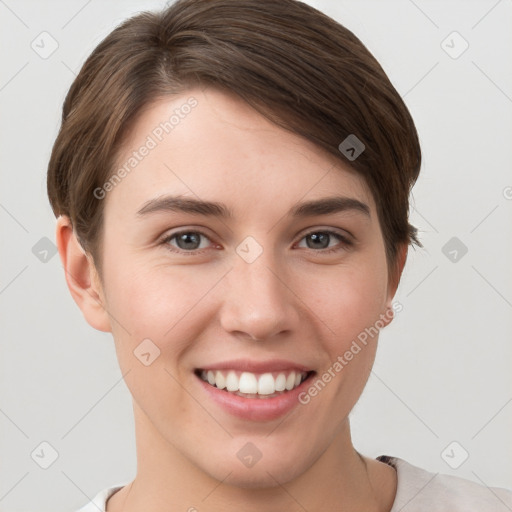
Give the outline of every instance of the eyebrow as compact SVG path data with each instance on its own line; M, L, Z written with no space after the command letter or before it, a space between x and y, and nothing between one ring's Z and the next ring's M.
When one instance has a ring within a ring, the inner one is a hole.
M223 203L202 200L198 199L179 196L163 196L151 200L147 202L138 210L137 215L142 216L159 212L182 212L197 215L209 216L227 219L234 217L232 211ZM293 206L288 215L295 218L301 218L313 216L326 215L340 212L349 211L358 212L370 217L370 209L368 205L356 199L342 196L335 196L299 203Z

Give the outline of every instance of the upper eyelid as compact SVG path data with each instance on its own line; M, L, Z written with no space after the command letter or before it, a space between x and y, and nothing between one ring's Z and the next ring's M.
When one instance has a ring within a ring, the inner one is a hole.
M171 239L181 234L186 233L198 233L207 238L211 240L212 236L207 233L207 229L203 227L196 228L192 227L190 228L182 228L184 229L177 228L177 230L170 233L167 231L162 235L158 237L159 240L164 241Z
M340 228L336 228L332 227L333 228L315 228L311 229L307 228L305 232L302 232L301 238L308 235L308 234L320 232L321 233L328 233L337 235L343 237L347 238L354 239L354 236L348 230Z
M340 228L306 228L306 231L302 231L298 236L299 236L297 243L301 241L305 237L313 233L328 233L340 237L341 241L353 242L354 238L352 234L349 232ZM188 233L196 233L208 239L212 243L216 243L208 234L203 231L204 228L187 228L189 229L184 229L162 236L162 242L168 242L181 234ZM194 252L193 251L184 251L187 252ZM195 249L198 250L205 250L203 249Z

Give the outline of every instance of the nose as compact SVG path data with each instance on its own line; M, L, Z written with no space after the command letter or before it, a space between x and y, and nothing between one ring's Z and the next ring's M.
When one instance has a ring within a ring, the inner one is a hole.
M297 329L300 316L300 302L293 293L293 284L283 269L276 264L272 257L264 252L257 260L249 263L236 256L233 267L224 280L222 294L223 300L220 312L220 323L225 331L240 337L246 337L258 341L268 340L277 336Z

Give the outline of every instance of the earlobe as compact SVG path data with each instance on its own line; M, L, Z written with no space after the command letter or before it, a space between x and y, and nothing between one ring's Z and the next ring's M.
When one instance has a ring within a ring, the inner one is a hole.
M109 317L105 307L105 301L99 277L92 258L81 246L73 230L69 218L61 215L57 220L56 239L60 257L65 273L66 281L71 294L89 324L100 331L111 332Z

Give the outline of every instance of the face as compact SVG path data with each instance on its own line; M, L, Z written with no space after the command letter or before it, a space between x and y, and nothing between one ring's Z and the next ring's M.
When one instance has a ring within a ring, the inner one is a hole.
M120 179L107 185L102 244L102 293L123 374L134 399L137 428L164 450L180 456L199 470L221 481L231 472L231 482L241 486L257 486L289 481L307 471L339 436L366 383L374 359L378 334L364 338L365 329L388 323L391 297L384 246L374 201L363 179L344 164L300 137L275 126L235 97L213 90L192 89L185 94L156 102L143 112L119 156Z

